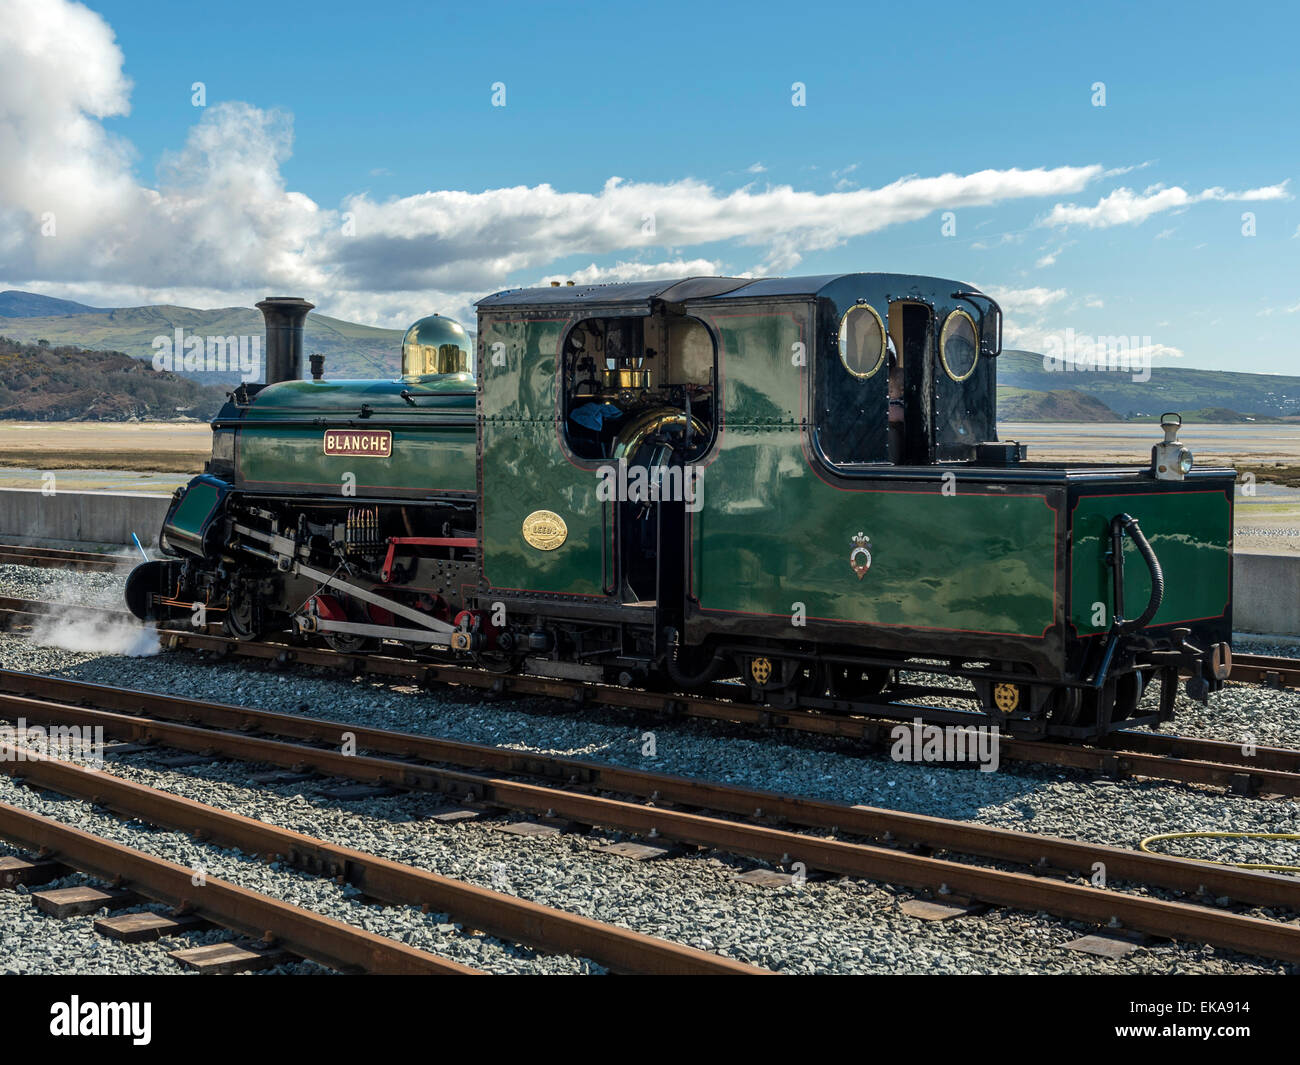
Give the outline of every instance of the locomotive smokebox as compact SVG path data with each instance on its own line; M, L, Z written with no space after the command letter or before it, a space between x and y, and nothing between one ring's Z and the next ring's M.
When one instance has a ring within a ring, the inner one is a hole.
M305 318L315 305L298 297L268 297L256 304L265 318L265 383L269 385L283 381L300 380L302 375L303 327Z

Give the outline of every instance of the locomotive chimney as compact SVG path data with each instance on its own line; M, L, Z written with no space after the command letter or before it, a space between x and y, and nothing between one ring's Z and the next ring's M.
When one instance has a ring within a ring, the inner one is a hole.
M265 383L269 385L283 381L299 380L302 376L303 322L314 305L303 299L295 297L268 297L255 305L262 311L265 321Z

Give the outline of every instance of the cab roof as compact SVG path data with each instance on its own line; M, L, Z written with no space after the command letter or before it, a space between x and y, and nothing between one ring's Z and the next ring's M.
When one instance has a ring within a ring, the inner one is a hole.
M681 302L707 300L793 298L815 298L831 285L849 278L882 280L898 278L927 288L930 283L937 289L971 290L965 283L940 278L882 273L848 273L779 278L700 277L619 283L509 289L483 298L474 305L482 311L505 308L567 305L581 302L603 306L648 306L652 301Z

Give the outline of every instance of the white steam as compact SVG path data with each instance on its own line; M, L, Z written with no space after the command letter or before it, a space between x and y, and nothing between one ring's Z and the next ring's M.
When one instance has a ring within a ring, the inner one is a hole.
M156 656L162 649L156 629L130 616L116 617L106 616L103 610L120 610L121 598L120 583L98 591L70 583L61 585L49 611L34 622L27 638L32 644L77 652L139 657ZM136 563L134 559L124 557L113 573L122 581Z
M74 606L69 606L36 621L29 635L30 642L39 645L77 652L134 657L147 657L160 653L162 648L156 629L133 620L108 620Z

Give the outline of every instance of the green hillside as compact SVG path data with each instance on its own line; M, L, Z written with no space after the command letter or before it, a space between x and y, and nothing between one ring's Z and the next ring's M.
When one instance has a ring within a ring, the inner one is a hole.
M87 305L74 301L46 296L41 294L16 290L7 290L0 293L0 317L18 318L23 317L45 317L87 313L96 313L107 309Z
M0 418L50 421L73 420L170 420L189 417L207 420L213 417L227 397L225 389L153 369L150 364L120 352L87 350L81 348L21 343L0 334Z
M208 336L264 336L264 322L260 312L252 308L227 308L208 310L163 305L44 317L0 317L0 335L27 342L48 341L49 345L117 351L151 361L155 353L153 341L158 335L172 337L179 326L188 334ZM309 353L320 352L326 356L326 374L336 377L394 377L399 373L402 331L370 327L311 313L304 327L304 373ZM238 373L183 374L210 383L231 387L239 381Z
M1300 377L1153 366L1149 381L1134 381L1130 372L1053 372L1045 369L1043 355L1011 348L997 358L1000 416L1010 420L1108 420L1157 416L1164 411L1218 412L1220 421L1300 416ZM122 352L140 359L153 360L155 336L173 336L178 327L191 336L263 336L263 318L256 309L236 307L206 310L165 305L104 310L32 293L12 291L0 293L0 334L23 342ZM399 372L401 331L366 326L312 313L305 323L304 356L316 351L326 355L326 374L335 377L393 377ZM179 373L208 385L232 388L239 380L237 373Z
M997 360L998 385L1041 392L1064 390L1079 391L1100 401L1123 417L1156 416L1165 411L1188 411L1218 408L1244 415L1283 417L1300 415L1300 377L1154 366L1149 381L1133 381L1131 373L1110 371L1047 371L1042 354L1008 349Z
M999 419L1005 421L1088 422L1097 421L1119 421L1121 417L1099 400L1080 391L1065 389L1041 392L999 385L997 393Z

